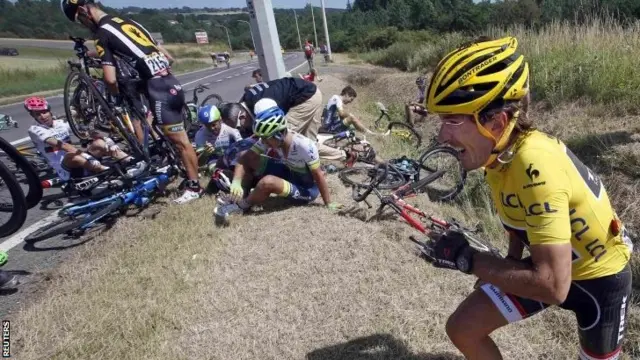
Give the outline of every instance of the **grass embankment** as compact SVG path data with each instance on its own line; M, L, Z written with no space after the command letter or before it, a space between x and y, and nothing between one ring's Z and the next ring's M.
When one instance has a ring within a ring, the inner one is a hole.
M77 60L70 46L69 50L22 47L18 48L20 55L16 57L0 57L0 97L24 95L40 91L62 89L69 70L67 60ZM181 45L177 46L167 45L169 49L175 48L175 56L178 60L173 67L174 72L178 74L205 68L211 67L211 60L207 53L206 58L202 49L194 45Z
M362 222L373 213L365 208L350 209L345 216L335 216L319 205L283 209L271 202L253 214L233 219L230 228L215 228L212 223L213 199L204 199L188 205L165 207L155 220L123 219L102 237L86 245L50 275L46 291L10 318L19 325L14 335L14 354L17 358L78 359L92 358L149 359L364 359L461 359L443 332L446 318L470 291L475 279L456 272L434 269L415 256L407 236L416 232L392 216L373 222ZM634 166L605 167L621 161L620 153L638 151L628 139L629 131L640 124L640 117L590 116L592 107L563 102L552 113L539 106L533 110L541 128L563 138L602 177L621 216L629 224L638 229L637 180L623 171ZM571 313L551 308L541 314L492 334L505 358L576 359L577 350L576 322ZM369 67L353 75L331 75L328 67L320 84L326 100L350 82L360 93L352 109L371 125L376 114L372 104L378 100L390 106L395 117L401 116L400 104L415 95L413 81L416 74ZM453 216L471 225L482 221L488 238L503 248L507 243L479 173L472 172L463 193L454 204L433 203L423 196L412 200L424 210L442 216ZM627 323L624 359L640 358L640 311L634 301ZM351 206L350 192L331 174L329 180L333 199ZM590 45L597 48L611 39L611 33L600 32ZM386 158L399 149L394 146L384 147L376 139L370 139ZM563 31L588 32L590 27L571 29L556 28L549 36L566 37ZM430 118L421 128L427 139L435 130L435 120ZM551 69L535 68L542 73Z

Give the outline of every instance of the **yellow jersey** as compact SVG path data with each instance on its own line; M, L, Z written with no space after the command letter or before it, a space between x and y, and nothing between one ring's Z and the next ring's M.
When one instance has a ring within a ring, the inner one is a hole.
M527 245L572 243L572 280L594 279L617 273L623 269L629 260L632 248L631 242L613 210L606 191L599 177L586 166L558 139L538 131L531 131L518 140L512 160L506 164L500 164L493 169L485 168L485 177L491 189L492 197L499 216L505 228L514 233Z

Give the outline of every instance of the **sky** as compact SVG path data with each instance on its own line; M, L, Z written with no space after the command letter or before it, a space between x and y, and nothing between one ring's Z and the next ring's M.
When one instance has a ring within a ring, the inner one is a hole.
M138 0L134 1L128 0L101 0L99 1L107 6L118 8L129 6L148 7L148 8L157 7L169 7L167 8L187 6L194 8L201 8L205 7L216 8L226 8L239 7L241 8L246 6L246 0L165 0L161 1L153 0ZM306 4L308 0L271 0L274 8L303 8ZM347 0L325 0L325 6L332 8L346 8L346 4ZM320 6L320 0L312 0L315 6Z

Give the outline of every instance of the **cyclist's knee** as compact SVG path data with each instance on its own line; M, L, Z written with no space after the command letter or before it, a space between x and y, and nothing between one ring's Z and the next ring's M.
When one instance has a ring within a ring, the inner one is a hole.
M261 178L256 186L256 190L264 192L274 193L278 193L282 191L282 184L283 180L279 178L272 175L267 175Z

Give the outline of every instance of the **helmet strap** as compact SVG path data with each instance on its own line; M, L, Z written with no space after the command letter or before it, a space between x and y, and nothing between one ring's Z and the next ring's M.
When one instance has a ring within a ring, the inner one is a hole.
M517 123L519 111L516 111L508 123L506 127L498 139L497 139L481 124L478 114L474 115L475 122L480 133L484 136L488 138L495 144L491 154L482 167L485 167L497 160L502 163L506 163L502 159L502 155L509 155L509 151L505 149L507 146L512 133Z

